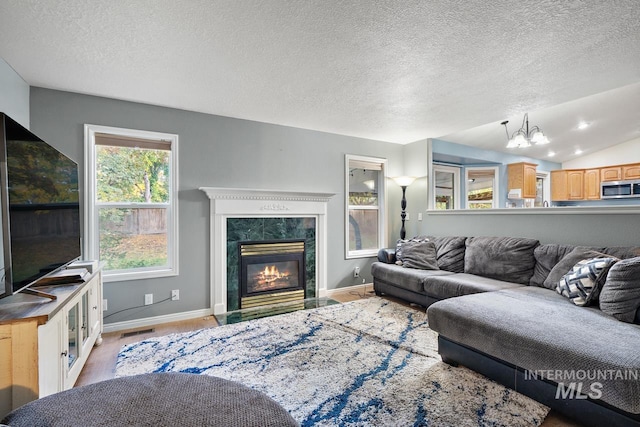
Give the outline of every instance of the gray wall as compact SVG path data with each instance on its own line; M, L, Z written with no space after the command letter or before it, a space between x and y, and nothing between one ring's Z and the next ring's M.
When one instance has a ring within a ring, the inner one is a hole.
M509 236L534 238L543 243L560 243L590 246L640 246L640 211L622 213L614 208L610 208L610 213L603 212L593 213L568 213L559 214L560 210L570 208L541 208L524 210L520 209L511 211L507 209L490 212L465 212L429 213L419 234L430 234L438 236L456 235L461 236ZM583 208L584 212L588 212L589 208Z
M399 145L324 133L116 100L32 87L31 92L31 115L32 131L78 162L82 167L84 163L83 135L84 123L179 134L179 232L180 276L171 278L105 283L104 293L109 305L105 316L122 309L143 304L145 293L153 293L155 302L168 297L171 289L180 289L180 301L169 301L156 305L132 310L107 318L104 323L109 323L207 308L209 304L209 200L198 188L202 186L319 191L337 193L328 205L328 289L363 283L352 277L353 267L360 266L365 281L370 282L370 265L374 258L344 260L344 154L356 154L388 158L390 174L402 174L403 147ZM389 205L400 205L400 189L389 183ZM394 237L399 231L392 229L388 233Z
M406 236L411 237L420 234L421 227L425 218L424 214L428 207L427 200L428 200L429 150L429 145L427 139L404 145L404 174L418 178L406 189L407 208L406 210L409 220L405 222ZM400 213L401 209L399 205L394 205L392 211L392 216L395 221L394 228L400 228ZM423 213L423 219L419 220L419 213Z
M20 124L29 129L29 89L29 85L0 57L0 112L4 112Z

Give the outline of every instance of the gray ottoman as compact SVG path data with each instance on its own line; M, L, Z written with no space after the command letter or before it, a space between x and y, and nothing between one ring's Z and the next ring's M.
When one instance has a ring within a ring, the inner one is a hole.
M284 408L263 393L234 382L211 376L179 373L155 373L113 379L68 390L33 401L11 412L2 422L13 427L63 426L68 427L107 426L176 426L277 427L299 425Z

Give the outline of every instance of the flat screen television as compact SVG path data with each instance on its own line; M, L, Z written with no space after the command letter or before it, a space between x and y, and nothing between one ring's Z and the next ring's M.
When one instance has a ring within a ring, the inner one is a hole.
M81 257L80 214L78 176L78 164L4 114L0 112L0 192L2 223L2 245L3 255L0 260L4 262L0 290L0 297L7 296L25 289L44 276L52 273Z

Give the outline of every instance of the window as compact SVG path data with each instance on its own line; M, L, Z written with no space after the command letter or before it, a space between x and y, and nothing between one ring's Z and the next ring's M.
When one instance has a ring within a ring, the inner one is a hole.
M465 169L466 181L467 209L489 209L499 207L497 198L498 192L498 167L469 167Z
M379 249L386 246L386 233L385 208L386 172L386 159L346 155L346 162L346 222L346 258L354 258L375 256Z
M86 190L85 211L85 252L89 259L99 259L103 264L105 281L114 281L177 275L177 213L177 149L178 135L90 125L85 125L85 158L86 162L85 185Z
M433 193L434 197L433 204L435 210L446 210L459 209L460 207L459 197L460 177L460 168L440 165L433 165L433 172L434 177L433 181Z

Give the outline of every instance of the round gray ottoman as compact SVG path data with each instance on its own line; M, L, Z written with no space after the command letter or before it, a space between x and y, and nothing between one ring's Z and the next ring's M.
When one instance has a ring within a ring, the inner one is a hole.
M234 382L211 376L179 373L155 373L113 379L68 390L33 401L11 412L2 422L13 427L63 426L68 427L107 426L202 426L245 427L266 427L299 426L284 408L263 393Z

